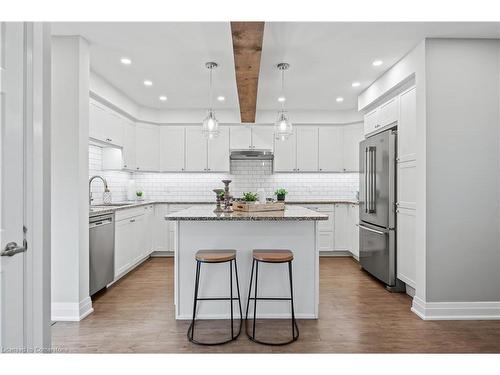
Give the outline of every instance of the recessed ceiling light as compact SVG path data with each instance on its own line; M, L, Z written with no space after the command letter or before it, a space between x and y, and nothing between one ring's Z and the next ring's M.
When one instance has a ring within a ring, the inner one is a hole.
M286 100L287 99L283 96L279 96L281 97L278 97L278 101L281 102L285 102Z
M162 101L167 101L167 96L161 95L163 96L159 96L159 100Z
M144 80L144 82L143 82L145 86L151 86L153 85L152 81L148 80Z
M344 98L342 97L337 97L336 100L336 102L343 102L344 100Z
M132 63L131 59L124 57L122 58L120 59L122 60L120 60L122 64L126 65L130 65Z
M352 87L359 87L360 86L360 82L356 82L358 81L352 83Z
M223 102L221 101L225 101L225 97L223 96L219 96L218 95L217 100Z
M372 65L374 66L378 66L382 65L383 61L381 60L377 60L373 61Z

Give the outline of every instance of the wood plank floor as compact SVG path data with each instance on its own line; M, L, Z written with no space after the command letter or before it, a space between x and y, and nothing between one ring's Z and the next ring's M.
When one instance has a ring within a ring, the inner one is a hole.
M243 331L238 341L224 345L212 347L197 346L188 342L185 336L189 322L174 320L173 295L173 258L152 258L96 298L94 305L95 312L80 322L57 322L52 329L52 347L71 352L96 353L197 353L267 353L276 352L299 353L385 353L389 352L424 353L500 353L500 321L423 321L410 311L411 300L406 294L393 294L386 292L382 286L366 273L360 270L358 264L350 258L320 258L320 320L299 320L300 338L296 343L282 347L262 346L249 341ZM200 322L199 338L217 339L227 334L227 322L212 322ZM280 323L268 322L259 322L260 332L270 332L269 323L281 336L285 331Z

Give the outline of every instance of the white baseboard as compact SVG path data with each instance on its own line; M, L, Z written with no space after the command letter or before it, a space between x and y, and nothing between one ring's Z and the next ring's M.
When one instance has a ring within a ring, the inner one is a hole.
M353 254L349 251L344 251L338 250L340 251L320 251L319 253L320 257L353 257Z
M197 320L225 320L229 319L228 314L198 314L196 317ZM290 319L290 314L269 314L261 315L257 314L258 319ZM318 319L318 317L311 314L296 314L296 319ZM175 318L178 320L191 320L193 315L180 315ZM239 315L235 311L234 319L239 319Z
M484 302L426 302L418 297L414 297L411 311L424 320L500 320L500 301Z
M94 311L92 307L92 302L90 297L87 297L78 303L57 303L55 302L51 304L51 321L79 321L83 319Z
M174 257L174 252L172 251L163 251L159 250L158 251L154 251L149 255L153 258L156 257Z

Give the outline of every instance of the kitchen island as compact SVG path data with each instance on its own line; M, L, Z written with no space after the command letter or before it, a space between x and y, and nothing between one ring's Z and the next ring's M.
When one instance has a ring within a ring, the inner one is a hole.
M317 319L319 299L319 253L317 247L317 220L327 220L328 216L300 206L285 206L285 211L214 213L215 205L199 205L165 216L165 220L176 221L175 272L174 280L175 304L175 319L191 319L193 303L195 267L195 253L201 249L233 249L237 251L237 260L240 290L243 309L245 311L251 269L253 249L289 249L294 252L293 271L295 311L296 317L300 319ZM286 264L263 264L259 268L259 296L274 297L279 296L284 297L289 296L289 282ZM202 265L199 296L206 297L229 297L229 264L218 264ZM258 303L258 318L290 318L289 303L281 301L263 301ZM219 302L203 302L199 305L197 317L201 319L228 319L229 303Z

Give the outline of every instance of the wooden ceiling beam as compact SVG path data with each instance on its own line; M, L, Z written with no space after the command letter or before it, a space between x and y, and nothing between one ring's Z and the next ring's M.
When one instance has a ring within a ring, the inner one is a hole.
M233 50L240 110L242 123L255 123L258 83L264 28L264 22L231 22L231 28L233 44Z

